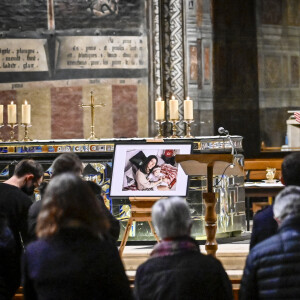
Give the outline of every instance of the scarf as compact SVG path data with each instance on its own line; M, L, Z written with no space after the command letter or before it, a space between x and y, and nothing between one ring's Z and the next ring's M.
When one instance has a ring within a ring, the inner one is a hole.
M180 237L182 238L172 239L167 239L163 240L157 244L156 244L151 253L150 256L152 258L175 255L188 252L200 252L199 247L194 239L193 239L189 237Z

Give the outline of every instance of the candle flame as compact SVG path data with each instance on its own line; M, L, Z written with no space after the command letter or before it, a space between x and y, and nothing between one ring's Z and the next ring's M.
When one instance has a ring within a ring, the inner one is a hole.
M162 98L159 96L157 100L160 101L162 101Z
M15 104L13 103L15 102L11 101L11 105Z
M186 100L190 100L190 97L188 96L187 95Z
M25 101L25 105L27 105L28 104L26 99Z
M175 100L175 96L173 94L171 99L174 100Z

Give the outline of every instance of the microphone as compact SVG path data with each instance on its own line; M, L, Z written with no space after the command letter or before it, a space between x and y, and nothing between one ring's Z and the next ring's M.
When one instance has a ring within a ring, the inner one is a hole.
M223 128L225 127L219 127L218 129L218 133L221 135L226 135L225 138L228 138L231 148L232 148L231 153L234 156L236 154L236 150L233 142L230 135L229 136L229 131L225 129ZM233 165L234 167L234 164Z
M218 129L218 133L221 135L224 134L225 135L229 135L229 133L227 129L226 131L223 127L219 127Z

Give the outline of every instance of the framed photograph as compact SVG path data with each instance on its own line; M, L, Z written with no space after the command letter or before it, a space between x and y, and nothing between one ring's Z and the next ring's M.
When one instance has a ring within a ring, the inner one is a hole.
M190 154L192 147L191 143L176 143L172 144L160 143L152 143L132 144L115 144L110 192L110 196L140 197L147 197L151 196L155 197L174 196L186 196L187 191L188 177L184 172L180 165L175 162L175 156L178 154Z

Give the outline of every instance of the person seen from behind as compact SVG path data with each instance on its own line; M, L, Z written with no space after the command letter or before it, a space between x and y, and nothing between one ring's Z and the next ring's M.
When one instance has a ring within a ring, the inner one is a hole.
M253 225L250 243L250 249L252 249L255 245L264 240L277 233L278 225L274 218L273 209L273 205L271 205L256 213L253 219ZM286 156L283 161L282 166L282 171L281 182L286 186L294 185L295 186L300 186L300 152L296 152Z
M225 299L232 299L232 289L230 281L223 267L219 261L211 256L201 254L197 242L190 236L192 223L189 208L185 200L179 197L173 197L166 199L162 199L155 203L152 209L152 222L158 234L162 240L154 248L148 260L137 268L135 282L135 295L138 300L170 300Z
M69 173L65 173L54 177L50 182L45 193L36 228L38 240L28 245L23 258L23 283L25 299L54 299L58 300L69 299L75 300L90 299L131 299L131 289L116 247L109 241L103 238L108 226L108 221L88 184L76 175Z
M260 299L300 299L300 201L300 187L291 185L287 187L277 195L273 206L274 216L279 225L278 232L274 235L258 244L252 248L248 256L241 283L240 294L240 299L247 299L251 300Z

